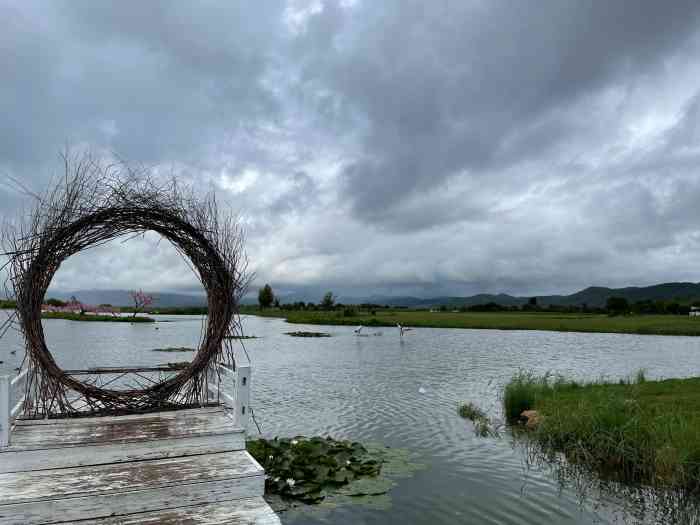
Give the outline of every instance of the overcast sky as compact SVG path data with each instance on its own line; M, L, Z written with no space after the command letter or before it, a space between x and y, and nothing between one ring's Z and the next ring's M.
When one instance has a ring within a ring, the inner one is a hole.
M124 159L178 175L203 191L211 190L246 222L250 262L259 283L270 282L276 290L332 289L351 296L369 293L428 295L497 292L524 294L571 292L589 285L642 285L665 281L700 281L700 1L645 1L347 0L343 1L269 0L205 2L0 1L0 214L13 218L28 200L5 180L11 176L40 191L61 166L57 155L65 146L115 152ZM67 260L53 284L60 289L108 288L193 289L195 279L170 247L151 237L115 244Z

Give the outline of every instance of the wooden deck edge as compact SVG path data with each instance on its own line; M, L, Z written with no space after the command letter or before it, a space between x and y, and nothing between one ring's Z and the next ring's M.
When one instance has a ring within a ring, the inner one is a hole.
M160 512L202 502L215 503L245 499L264 495L264 474L241 477L191 483L185 483L169 486L149 487L144 489L68 497L46 500L37 500L0 505L0 523L31 525L72 522L89 519L108 518L145 512Z
M206 407L145 413L143 414L133 414L117 416L97 416L70 418L36 419L30 419L18 418L15 423L18 426L49 425L58 425L62 424L71 425L78 425L88 423L99 423L108 420L130 421L135 420L145 420L154 418L165 419L171 419L192 415L216 412L225 412L225 408L222 404L212 407Z
M187 439L191 438L221 435L239 435L244 436L244 431L239 429L232 429L213 432L203 432L173 437L153 438L155 437L134 438L106 441L88 441L60 444L43 443L34 445L12 445L0 449L0 460L3 458L2 453L44 450L53 450L79 448L90 446L125 445L152 442L159 442L170 439Z
M218 503L208 503L178 507L168 510L144 512L112 517L66 522L61 522L65 525L176 525L184 523L191 525L211 525L215 523L233 525L281 525L280 519L262 496L223 501Z
M0 474L8 473L58 469L151 460L245 450L245 438L240 432L232 433L222 432L189 437L167 438L125 444L108 442L79 446L37 449L0 450Z

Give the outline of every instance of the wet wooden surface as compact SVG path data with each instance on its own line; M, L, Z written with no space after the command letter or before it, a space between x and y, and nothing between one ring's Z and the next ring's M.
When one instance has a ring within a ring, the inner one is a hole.
M228 503L222 503L190 506L154 513L150 512L123 517L108 518L76 522L68 522L72 525L180 525L184 524L193 525L219 525L223 524L238 525L279 525L278 518L262 497L240 499L233 510Z
M207 435L233 431L231 418L222 410L199 413L189 410L188 414L177 417L166 411L165 416L142 416L124 421L119 417L112 417L66 420L56 420L56 423L48 425L38 424L18 424L12 432L11 449L21 450L40 449L50 444L52 448L108 442L116 443L139 442L160 439Z
M11 447L0 451L0 523L37 524L90 520L95 523L184 523L273 525L280 522L261 497L264 490L264 470L245 450L244 435L224 410L218 407L130 416L60 420L23 421L13 430Z

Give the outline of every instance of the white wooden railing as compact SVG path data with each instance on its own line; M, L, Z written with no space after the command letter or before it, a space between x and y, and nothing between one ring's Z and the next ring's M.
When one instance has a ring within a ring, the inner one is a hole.
M251 366L247 359L237 361L235 370L226 365L219 363L216 370L209 374L208 389L208 401L222 403L230 412L236 425L242 429L248 431L251 418L250 397L251 375Z
M210 373L208 380L207 402L214 403L221 403L228 410L236 425L240 428L247 431L251 420L250 397L251 373L251 367L248 359L242 359L237 365L235 370L224 364L218 364L216 370ZM26 397L26 382L30 369L25 367L18 375L0 375L0 448L10 446L11 431L17 417L23 410Z
M9 446L11 431L18 414L22 411L26 396L26 382L29 372L29 368L24 368L19 374L13 375L0 375L0 448Z

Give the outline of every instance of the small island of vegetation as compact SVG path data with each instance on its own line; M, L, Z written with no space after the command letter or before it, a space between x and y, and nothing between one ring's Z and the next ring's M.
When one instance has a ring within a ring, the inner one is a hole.
M294 337L319 338L322 337L331 337L331 334L327 333L320 332L299 331L287 332L284 334Z

